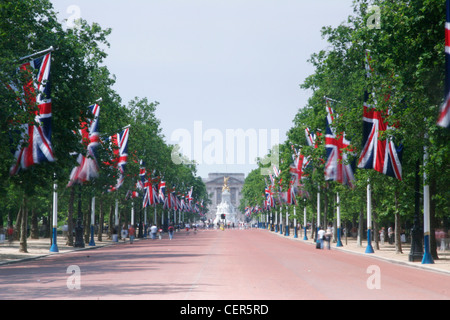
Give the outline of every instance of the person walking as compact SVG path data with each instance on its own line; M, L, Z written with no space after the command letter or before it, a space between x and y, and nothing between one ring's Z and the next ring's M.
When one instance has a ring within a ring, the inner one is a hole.
M318 241L320 244L320 249L324 249L323 248L324 242L323 244L325 233L325 229L324 231L322 227L320 227L318 233Z
M128 232L129 232L130 244L132 244L135 238L135 229L133 225L130 225Z
M325 239L327 242L327 249L330 250L330 246L331 238L333 233L331 227L329 226L326 231L325 234Z
M168 230L169 235L169 239L171 240L173 239L174 229L173 225L171 225L173 224L169 225Z
M150 232L151 236L152 239L156 239L157 229L156 225L152 225L150 228Z
M385 229L383 226L380 231L380 236L381 244L384 245L385 239Z
M128 235L128 231L124 223L122 230L121 231L121 237L125 243L125 241Z

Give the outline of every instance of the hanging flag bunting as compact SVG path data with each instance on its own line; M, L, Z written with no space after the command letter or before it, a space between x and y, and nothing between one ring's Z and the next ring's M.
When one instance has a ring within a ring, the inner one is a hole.
M80 132L82 138L82 142L87 148L87 154L85 155L80 153L77 160L79 165L72 170L70 177L69 186L78 183L82 183L98 177L99 172L99 168L97 160L96 150L100 142L99 131L99 117L100 107L97 103L88 108L94 117L88 122L82 122Z
M354 187L353 181L355 180L354 175L354 170L348 162L348 154L343 150L350 146L350 142L345 139L345 133L336 134L332 124L335 118L335 114L331 104L331 100L326 99L327 120L325 141L325 145L327 154L327 160L325 164L325 176L326 180L336 181L351 188Z
M50 68L51 64L51 52L21 65L20 70L28 75L29 80L24 84L22 89L24 93L25 99L24 104L32 107L36 106L37 110L34 113L34 120L36 124L26 124L22 125L23 132L21 141L18 149L15 153L15 163L10 170L10 175L16 175L20 169L27 169L31 166L45 162L55 162L51 140L52 103L51 98ZM26 139L28 146L22 147ZM12 85L8 87L14 91L15 87Z
M450 0L446 0L446 12L445 35L445 53L446 69L445 92L445 100L440 109L438 120L437 122L439 126L446 128L450 128Z
M403 148L401 145L397 148L394 143L392 136L382 140L380 138L386 130L390 128L387 121L388 114L388 110L384 111L378 111L367 103L368 95L366 92L363 114L363 146L358 163L358 168L367 169L372 169L389 176L402 180L402 167L401 160ZM371 59L367 53L368 70L373 70L369 63Z
M122 186L124 179L125 168L128 161L128 147L129 127L126 127L121 133L117 133L110 137L111 144L114 146L113 150L114 156L113 163L117 168L119 172L119 176L116 185L109 190L112 191L119 189Z

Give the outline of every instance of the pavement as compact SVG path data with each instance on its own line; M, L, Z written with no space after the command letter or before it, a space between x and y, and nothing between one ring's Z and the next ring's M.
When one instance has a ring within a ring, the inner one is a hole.
M433 264L423 264L422 261L414 262L409 262L409 256L411 247L410 243L402 243L401 245L402 253L396 253L395 244L389 244L387 241L383 244L379 243L379 248L376 248L376 244L372 241L372 245L374 253L365 253L368 243L364 239L360 245L357 242L356 238L348 237L341 240L343 247L337 247L336 242L331 242L330 246L331 250L339 250L354 254L369 256L375 259L379 259L395 263L433 271L442 272L450 275L450 249L448 248L444 251L437 250L439 259L435 259ZM279 232L271 232L273 235L285 238L294 241L299 241L310 244L315 246L316 244L312 237L309 229L307 232L307 236L308 240L303 240L303 230L298 232L297 238L294 238L294 229L290 229L288 237L278 231ZM324 245L326 250L327 246L325 241Z
M354 254L369 256L375 259L380 259L399 264L407 265L418 268L450 274L450 250L438 251L439 259L434 260L434 264L424 264L420 262L409 262L410 243L402 243L402 253L396 253L395 245L391 245L386 242L377 249L375 243L371 243L375 253L365 253L367 245L367 241L363 241L361 245L358 245L356 239L350 237L342 240L343 247L337 247L335 243L331 242L331 250L339 250ZM36 259L52 255L66 254L72 252L83 250L92 250L125 242L129 242L129 238L124 241L114 242L105 235L103 235L103 241L98 241L96 235L95 240L95 246L90 246L86 243L85 248L75 248L66 245L66 239L62 236L58 236L57 241L58 252L50 252L51 243L49 238L39 239L28 239L27 242L28 253L19 252L19 241L15 241L11 243L7 241L0 243L0 266L6 264L21 262L26 262L27 260ZM294 236L294 229L290 230L289 237L279 232L272 232L260 229L263 232L270 232L273 236L282 237L290 241L300 241L311 245L315 245L314 241L310 236L310 232L307 233L308 240L303 240L303 232L299 230L297 239ZM145 239L135 239L135 241L145 241Z

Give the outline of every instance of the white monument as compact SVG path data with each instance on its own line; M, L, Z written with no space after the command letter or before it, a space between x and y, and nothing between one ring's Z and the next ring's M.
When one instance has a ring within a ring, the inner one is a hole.
M216 217L213 224L221 223L230 224L234 223L237 227L238 220L237 222L237 214L235 208L231 202L231 197L230 190L228 186L228 179L230 178L224 177L224 185L222 189L222 199L221 203L217 206ZM222 215L224 215L225 219L222 219Z

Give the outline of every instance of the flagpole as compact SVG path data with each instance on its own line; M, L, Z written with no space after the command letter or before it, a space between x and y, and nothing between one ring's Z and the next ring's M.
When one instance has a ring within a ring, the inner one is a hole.
M276 209L274 214L275 218L275 232L278 232L278 215L276 211Z
M371 188L370 181L368 178L367 191L367 239L368 243L365 252L369 254L374 252L371 242L371 225L372 223L371 218L372 213L371 200Z
M289 236L289 215L288 208L286 205L286 221L285 232L285 236Z
M50 252L59 252L59 250L57 244L57 218L58 204L57 185L58 184L54 183L53 188L53 228L52 233L53 231L52 240L52 244L50 250Z
M318 237L318 233L320 226L320 186L319 188L319 192L317 192L317 217L316 234L316 242L319 243L320 243L320 241Z
M298 238L297 222L296 215L296 209L295 204L293 209L294 211L294 238Z
M424 253L423 257L422 264L434 264L434 261L431 255L430 250L430 197L428 181L427 182L426 166L428 162L429 155L428 154L428 147L424 146L423 168L424 172L423 175L424 181L424 185L423 189L424 197L423 204L424 202ZM424 137L427 138L427 135Z
M47 49L43 50L39 52L34 53L30 55L20 58L19 61L25 60L39 55L39 56L42 55L47 54L47 53L55 51L54 47L52 46Z
M337 193L337 209L336 207L337 213L337 247L343 247L343 245L341 239L341 227L340 210L340 199L338 191Z
M115 202L115 229L116 235L115 239L113 236L113 241L116 242L118 242L119 225L118 208L118 200L116 197Z
M280 206L280 234L283 234L282 219L282 206Z
M91 202L91 224L90 228L91 238L89 244L89 246L95 246L94 235L95 216L95 196L93 196Z
M308 240L307 235L307 216L306 201L306 197L304 200L304 235L303 240Z

